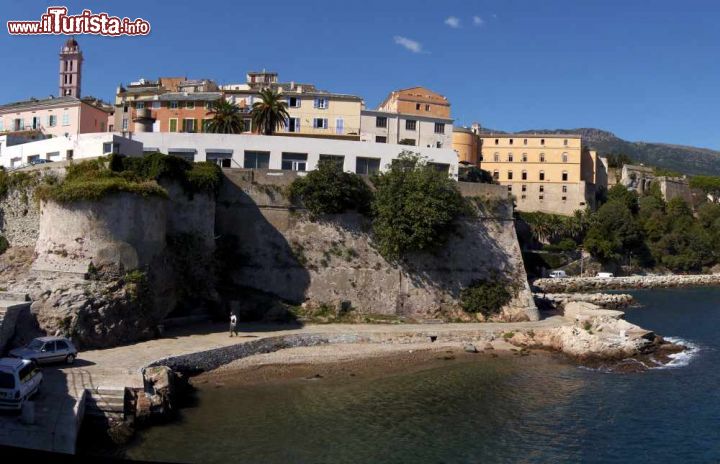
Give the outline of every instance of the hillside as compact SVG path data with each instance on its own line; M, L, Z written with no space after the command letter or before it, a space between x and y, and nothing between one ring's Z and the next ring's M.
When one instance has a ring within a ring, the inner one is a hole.
M616 153L624 153L636 162L672 170L691 175L720 175L720 151L702 148L659 143L631 142L619 138L610 132L592 128L579 128L575 129L537 130L528 130L522 132L531 133L563 134L568 133L580 134L590 149L597 150L599 154Z

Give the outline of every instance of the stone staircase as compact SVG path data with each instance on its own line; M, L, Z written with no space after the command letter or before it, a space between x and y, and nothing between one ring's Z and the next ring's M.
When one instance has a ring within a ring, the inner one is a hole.
M126 405L128 398L128 393L126 389L122 388L113 389L101 388L95 389L87 389L84 418L88 420L96 420L106 422L122 422L125 418Z

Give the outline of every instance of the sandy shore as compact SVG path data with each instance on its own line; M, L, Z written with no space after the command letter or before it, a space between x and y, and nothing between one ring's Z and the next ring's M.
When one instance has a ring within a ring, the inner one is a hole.
M234 361L217 369L203 373L193 378L191 382L196 385L213 384L218 387L228 385L250 385L280 382L305 381L318 379L335 380L347 379L351 377L368 378L385 376L435 368L449 362L471 361L503 356L534 354L539 352L522 350L502 340L496 340L492 342L493 349L487 349L483 346L477 346L479 353L466 352L463 345L456 343L375 344L346 344L291 348L265 354L256 355Z

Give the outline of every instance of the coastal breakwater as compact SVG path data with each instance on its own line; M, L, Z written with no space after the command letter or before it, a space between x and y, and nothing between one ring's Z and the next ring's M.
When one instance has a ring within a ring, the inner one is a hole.
M546 278L534 280L533 284L540 292L551 293L565 293L588 292L604 290L643 289L684 287L705 286L720 286L720 274L708 274L706 275L668 275L634 276L607 278L588 277L580 278L575 277L558 279Z
M583 302L593 304L603 308L613 309L624 308L634 303L634 296L626 294L590 293L534 293L534 297L538 300L546 302L554 306L564 306L570 302Z

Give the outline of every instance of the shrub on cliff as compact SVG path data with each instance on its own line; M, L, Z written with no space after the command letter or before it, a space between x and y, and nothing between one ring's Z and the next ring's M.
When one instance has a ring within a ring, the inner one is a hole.
M341 164L331 161L321 161L316 170L310 172L304 177L300 177L294 180L289 189L291 201L302 204L313 216L319 216L325 214L338 214L346 211L353 210L363 213L369 213L372 193L369 187L359 175L353 173L343 172Z
M6 252L9 247L9 243L7 239L3 236L0 236L0 254L4 254Z
M126 177L142 180L154 180L159 181L164 180L177 181L187 193L198 193L202 192L216 194L219 189L222 178L221 169L217 164L209 162L192 163L180 157L167 155L157 152L140 157L127 157L120 155L112 155L110 161L110 169Z
M84 200L98 200L110 193L124 192L137 194L145 196L156 196L167 197L167 192L158 185L155 181L139 179L135 176L129 176L110 170L106 165L105 158L70 164L67 168L66 175L62 182L45 182L40 184L36 190L36 198L43 200L53 200L59 202L70 202Z
M380 253L387 259L399 259L410 252L435 249L446 243L448 234L454 229L456 219L465 211L465 204L454 182L444 173L435 169L418 155L410 152L403 152L387 171L374 176L372 181L376 188L374 200L372 204L374 241Z
M480 313L487 318L499 313L502 307L508 304L512 298L513 294L509 288L509 282L496 276L491 278L483 280L476 280L469 286L461 291L460 298L460 304L464 311L471 313Z

